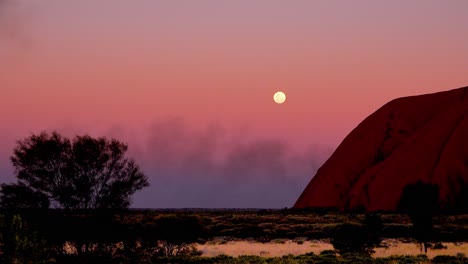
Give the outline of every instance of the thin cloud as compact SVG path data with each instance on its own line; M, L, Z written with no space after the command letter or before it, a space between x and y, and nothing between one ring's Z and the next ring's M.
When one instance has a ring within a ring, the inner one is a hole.
M302 152L295 152L290 149L286 141L275 139L258 139L244 135L230 135L220 124L214 124L199 130L189 127L183 119L177 118L155 122L149 130L148 141L144 144L146 149L144 157L138 157L142 162L144 168L150 177L152 186L138 194L135 200L134 207L273 207L278 208L292 205L321 164L328 158L329 153L323 147L311 146Z

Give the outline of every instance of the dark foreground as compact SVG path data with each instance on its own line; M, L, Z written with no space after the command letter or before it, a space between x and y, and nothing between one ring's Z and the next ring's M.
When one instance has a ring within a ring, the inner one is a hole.
M385 258L371 258L372 249L378 246L382 238L398 238L416 242L421 242L410 218L406 215L394 214L347 214L330 211L264 210L109 210L92 211L82 210L77 211L55 210L26 210L22 211L4 211L0 213L1 243L1 263L248 263L468 263L468 259L461 253L456 256L438 256L430 260L425 255L415 256L397 256ZM246 256L236 257L220 256L211 258L201 257L201 252L191 245L195 243L203 243L221 237L228 239L244 239L267 242L277 239L296 239L307 240L328 239L333 245L336 251L325 251L320 254L310 254L295 256L290 255L279 258L266 258L255 256ZM453 214L451 215L438 215L433 217L430 240L425 241L428 247L436 248L442 242L457 242L468 241L468 214Z

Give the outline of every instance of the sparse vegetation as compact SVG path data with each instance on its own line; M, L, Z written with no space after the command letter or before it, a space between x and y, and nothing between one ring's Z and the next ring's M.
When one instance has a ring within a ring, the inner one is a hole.
M12 212L3 210L2 215L17 215L15 227L2 224L1 244L4 258L8 256L26 256L30 253L13 253L17 252L32 252L31 248L42 248L46 251L34 250L36 256L55 260L60 263L83 263L96 262L107 263L115 261L121 263L165 263L166 258L171 258L171 263L431 263L426 257L403 257L374 258L369 262L369 253L387 233L409 242L413 241L412 234L400 230L411 230L412 223L408 216L393 214L370 215L358 214L350 215L334 212L323 214L308 213L292 210L272 210L259 214L255 211L238 210L198 211L176 210L94 210L90 210L25 209ZM363 242L352 249L334 244L340 255L333 251L325 251L318 255L314 254L276 258L269 258L265 251L263 256L253 257L215 257L211 258L201 257L199 252L194 248L192 242L225 244L237 240L292 244L298 246L312 239L336 239L336 231L348 225L357 229L349 229L353 234L343 233L342 241L354 243L356 239ZM434 232L436 241L464 241L467 233L466 228L468 215L440 215L434 217ZM446 257L452 263L467 263L465 255ZM11 241L12 230L18 233L19 242ZM433 243L430 249L443 248L443 244ZM289 237L288 232L294 232L298 235L294 238ZM17 249L10 252L8 247ZM438 264L444 258L438 258ZM26 245L17 248L18 244Z
M50 244L49 246L43 237L42 237L24 221L20 215L16 214L9 214L5 215L0 215L0 253L0 263L27 263L31 262L36 263L46 263L50 255Z

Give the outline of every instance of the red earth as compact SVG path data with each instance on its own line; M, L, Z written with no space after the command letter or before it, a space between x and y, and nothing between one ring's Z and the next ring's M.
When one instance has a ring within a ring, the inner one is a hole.
M467 190L468 172L468 86L457 89L430 94L400 98L390 101L365 119L347 136L332 155L317 172L294 205L295 208L319 207L336 208L343 210L362 209L369 211L395 211L405 186L421 181L424 183L437 184L439 188L439 206L445 208L453 207Z

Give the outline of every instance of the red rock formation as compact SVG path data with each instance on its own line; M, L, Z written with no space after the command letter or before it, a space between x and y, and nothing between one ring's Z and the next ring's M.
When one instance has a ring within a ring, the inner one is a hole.
M333 154L317 172L294 205L295 208L318 207L330 207L344 209L364 208L369 211L381 210L390 211L396 210L403 188L418 181L439 185L439 206L446 208L450 208L460 203L459 199L468 182L468 87L431 94L407 97L396 99L386 104L361 122L343 141Z

